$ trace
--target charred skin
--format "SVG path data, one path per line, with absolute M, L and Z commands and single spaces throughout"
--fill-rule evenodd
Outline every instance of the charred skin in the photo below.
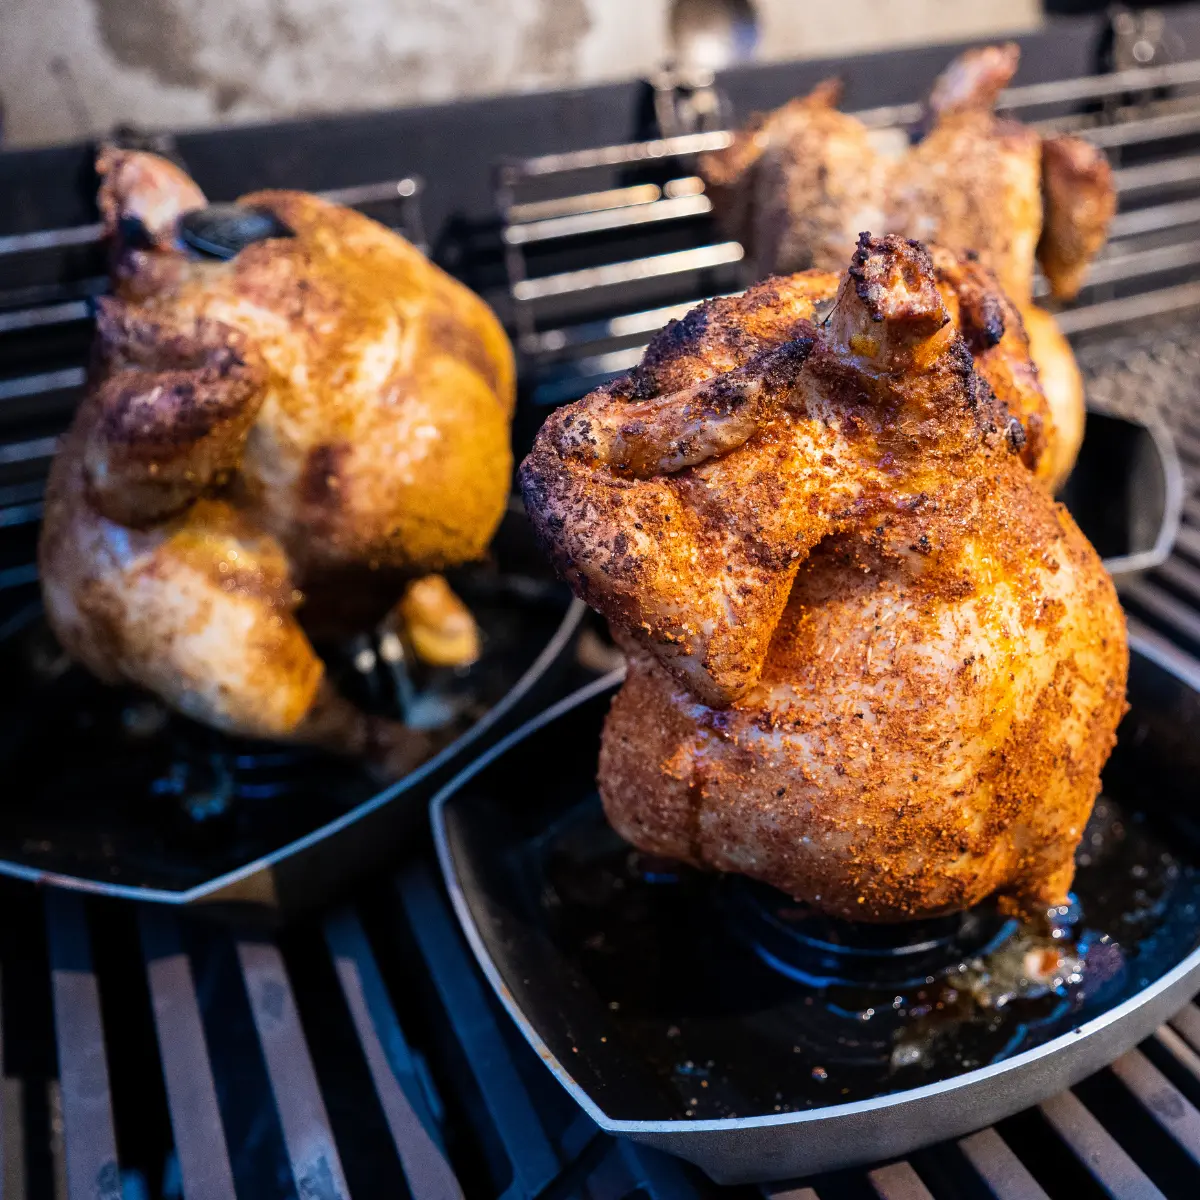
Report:
M 972 354 L 976 371 L 981 374 L 1010 415 L 1020 420 L 1026 437 L 1020 452 L 1023 463 L 1053 492 L 1065 479 L 1079 446 L 1071 428 L 1062 424 L 1070 421 L 1074 409 L 1065 413 L 1053 405 L 1045 388 L 1041 370 L 1035 363 L 1032 338 L 1025 317 L 1003 291 L 993 274 L 972 255 L 961 255 L 938 247 L 931 250 L 938 287 L 954 322 Z M 1077 401 L 1082 418 L 1082 396 Z
M 1122 713 L 1128 657 L 1123 619 L 1113 586 L 1092 548 L 1023 462 L 1026 430 L 972 362 L 972 349 L 1011 359 L 991 374 L 1010 381 L 1014 405 L 1030 404 L 1037 391 L 1019 318 L 976 265 L 894 238 L 863 237 L 826 322 L 804 316 L 804 301 L 829 295 L 828 275 L 769 281 L 736 300 L 712 303 L 656 338 L 640 372 L 561 411 L 548 422 L 520 473 L 527 507 L 564 576 L 610 620 L 629 657 L 629 673 L 604 729 L 600 791 L 613 826 L 640 849 L 769 882 L 822 912 L 857 920 L 903 921 L 963 908 L 995 892 L 1011 908 L 1029 913 L 1066 899 L 1078 842 Z M 747 438 L 741 409 L 706 418 L 736 425 L 736 446 L 705 430 L 710 457 L 652 475 L 633 465 L 627 444 L 639 441 L 639 464 L 660 463 L 717 373 L 737 373 L 739 395 L 756 363 L 766 366 Z M 768 378 L 771 342 L 804 346 L 803 359 L 787 377 Z M 579 431 L 616 429 L 630 404 L 640 416 L 621 444 Z

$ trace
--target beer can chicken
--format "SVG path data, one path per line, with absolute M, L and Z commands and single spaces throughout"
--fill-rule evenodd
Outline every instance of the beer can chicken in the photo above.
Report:
M 609 620 L 628 657 L 628 675 L 604 727 L 598 780 L 605 811 L 616 830 L 641 850 L 768 882 L 822 913 L 858 921 L 897 922 L 957 911 L 995 894 L 1007 909 L 1030 914 L 1066 902 L 1075 856 L 1125 704 L 1127 640 L 1116 592 L 1091 544 L 1035 477 L 1041 456 L 1054 450 L 1032 436 L 1044 403 L 1019 319 L 988 271 L 964 257 L 894 236 L 862 236 L 842 278 L 817 270 L 769 280 L 739 296 L 709 301 L 658 333 L 633 373 L 550 415 L 519 475 L 527 509 L 560 573 Z
M 100 301 L 93 368 L 87 392 L 52 467 L 38 559 L 48 620 L 65 649 L 104 681 L 140 684 L 189 716 L 236 735 L 309 741 L 351 753 L 377 751 L 400 769 L 420 748 L 398 723 L 370 719 L 335 692 L 299 618 L 304 591 L 385 569 L 413 582 L 396 610 L 417 624 L 412 643 L 467 662 L 477 647 L 469 612 L 441 581 L 417 586 L 430 573 L 481 556 L 502 516 L 510 483 L 514 367 L 503 329 L 481 300 L 435 267 L 398 234 L 354 211 L 300 192 L 259 192 L 228 206 L 209 206 L 196 184 L 173 163 L 146 153 L 116 150 L 101 154 L 100 208 L 113 251 L 114 295 Z
M 860 120 L 837 110 L 841 85 L 833 79 L 737 132 L 729 148 L 702 157 L 700 168 L 717 211 L 732 235 L 741 240 L 760 275 L 811 268 L 839 269 L 851 254 L 858 231 L 868 228 L 975 253 L 1020 308 L 1058 432 L 1055 453 L 1043 459 L 1041 474 L 1053 491 L 1068 475 L 1082 439 L 1084 412 L 1083 384 L 1069 346 L 1050 314 L 1033 304 L 1035 259 L 1040 263 L 1055 298 L 1070 299 L 1082 286 L 1088 265 L 1103 245 L 1116 203 L 1111 170 L 1102 153 L 1076 137 L 1048 137 L 993 112 L 997 98 L 1018 67 L 1019 47 L 1010 44 L 969 51 L 954 61 L 937 81 L 929 100 L 932 128 L 914 145 L 892 154 Z

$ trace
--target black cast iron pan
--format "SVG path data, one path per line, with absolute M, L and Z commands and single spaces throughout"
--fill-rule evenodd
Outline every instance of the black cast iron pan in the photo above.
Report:
M 498 744 L 442 790 L 432 803 L 433 826 L 446 882 L 464 930 L 488 979 L 541 1058 L 600 1127 L 689 1158 L 722 1183 L 782 1179 L 878 1160 L 984 1126 L 1052 1095 L 1125 1052 L 1186 1001 L 1200 983 L 1200 822 L 1192 785 L 1200 760 L 1189 730 L 1200 713 L 1200 669 L 1161 637 L 1134 623 L 1129 713 L 1105 776 L 1105 792 L 1079 849 L 1076 904 L 1057 915 L 1055 931 L 1035 934 L 984 906 L 964 916 L 881 930 L 820 920 L 766 887 L 694 871 L 632 852 L 605 824 L 594 784 L 599 731 L 619 672 L 579 691 Z M 1178 527 L 1183 482 L 1169 437 L 1161 429 L 1092 413 L 1083 451 L 1064 498 L 1119 580 L 1164 559 Z
M 451 573 L 452 583 L 474 613 L 484 635 L 482 659 L 466 672 L 443 671 L 396 676 L 369 630 L 321 648 L 340 688 L 366 707 L 423 724 L 430 733 L 430 757 L 402 779 L 385 786 L 357 763 L 313 750 L 232 739 L 169 712 L 144 692 L 105 686 L 62 656 L 35 602 L 0 623 L 0 773 L 4 814 L 0 826 L 0 875 L 118 898 L 201 908 L 203 912 L 276 921 L 317 905 L 414 844 L 431 794 L 481 749 L 561 693 L 561 674 L 570 664 L 585 608 L 548 577 L 523 513 L 507 514 L 487 562 Z
M 1052 980 L 1017 982 L 1029 958 L 1054 947 L 985 909 L 915 928 L 868 931 L 805 918 L 779 892 L 645 858 L 620 842 L 604 823 L 594 783 L 598 736 L 619 671 L 575 693 L 499 743 L 432 801 L 433 828 L 447 887 L 472 949 L 499 998 L 549 1069 L 602 1129 L 683 1156 L 724 1184 L 791 1178 L 887 1158 L 985 1126 L 1058 1093 L 1131 1049 L 1187 1001 L 1200 984 L 1200 819 L 1194 784 L 1200 760 L 1193 733 L 1200 710 L 1200 670 L 1169 644 L 1135 625 L 1128 715 L 1105 777 L 1105 791 L 1081 845 L 1073 909 L 1061 919 L 1063 963 Z

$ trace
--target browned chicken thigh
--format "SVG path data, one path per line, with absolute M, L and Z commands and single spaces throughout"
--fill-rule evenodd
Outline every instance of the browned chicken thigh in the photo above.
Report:
M 92 381 L 52 469 L 39 557 L 48 618 L 66 649 L 103 679 L 147 686 L 179 710 L 233 733 L 300 738 L 358 752 L 381 733 L 331 690 L 297 615 L 302 589 L 353 569 L 388 568 L 414 577 L 482 554 L 503 513 L 510 477 L 509 423 L 514 399 L 513 361 L 503 330 L 485 305 L 396 234 L 359 214 L 299 192 L 266 192 L 244 197 L 238 211 L 269 223 L 271 236 L 249 243 L 226 262 L 189 253 L 180 239 L 180 218 L 206 205 L 198 187 L 174 165 L 148 154 L 117 151 L 102 156 L 100 207 L 114 247 L 115 297 L 101 301 Z M 466 611 L 448 591 L 426 585 L 413 611 L 427 645 L 437 642 L 438 612 L 457 632 L 437 650 L 474 656 L 478 642 L 460 628 Z
M 841 90 L 830 82 L 750 124 L 728 149 L 702 157 L 700 168 L 724 224 L 744 245 L 759 274 L 810 268 L 836 269 L 848 258 L 859 230 L 869 227 L 976 254 L 1022 311 L 1053 417 L 1047 438 L 1053 444 L 1045 477 L 1053 489 L 1063 482 L 1077 454 L 1083 430 L 1083 387 L 1069 347 L 1050 315 L 1032 305 L 1035 260 L 1040 261 L 1055 297 L 1070 298 L 1081 288 L 1088 265 L 1103 244 L 1116 204 L 1111 172 L 1103 154 L 1073 136 L 1045 139 L 1020 123 L 994 116 L 995 101 L 1016 70 L 1020 50 L 1012 43 L 963 53 L 940 77 L 929 99 L 932 126 L 922 140 L 898 154 L 880 150 L 860 121 L 834 109 Z
M 1065 900 L 1076 848 L 1124 707 L 1127 647 L 1117 596 L 1092 547 L 1023 462 L 1037 387 L 1020 324 L 984 269 L 940 250 L 933 259 L 917 242 L 863 236 L 826 320 L 816 323 L 811 305 L 829 295 L 830 276 L 814 272 L 769 281 L 734 299 L 710 302 L 660 333 L 633 374 L 552 415 L 520 473 L 526 504 L 562 573 L 609 618 L 629 655 L 629 673 L 604 729 L 600 791 L 614 828 L 643 850 L 764 880 L 831 916 L 893 922 L 961 909 L 995 892 L 1012 907 L 1031 911 Z

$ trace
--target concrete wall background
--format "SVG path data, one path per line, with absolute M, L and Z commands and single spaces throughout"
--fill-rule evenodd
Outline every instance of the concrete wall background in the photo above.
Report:
M 4 111 L 5 145 L 37 145 L 85 137 L 126 121 L 150 128 L 184 128 L 276 118 L 289 115 L 432 102 L 451 98 L 645 76 L 667 55 L 669 0 L 0 0 L 0 103 Z M 1040 22 L 1040 0 L 756 0 L 760 29 L 759 58 L 787 59 L 896 45 L 980 37 L 1032 29 Z

